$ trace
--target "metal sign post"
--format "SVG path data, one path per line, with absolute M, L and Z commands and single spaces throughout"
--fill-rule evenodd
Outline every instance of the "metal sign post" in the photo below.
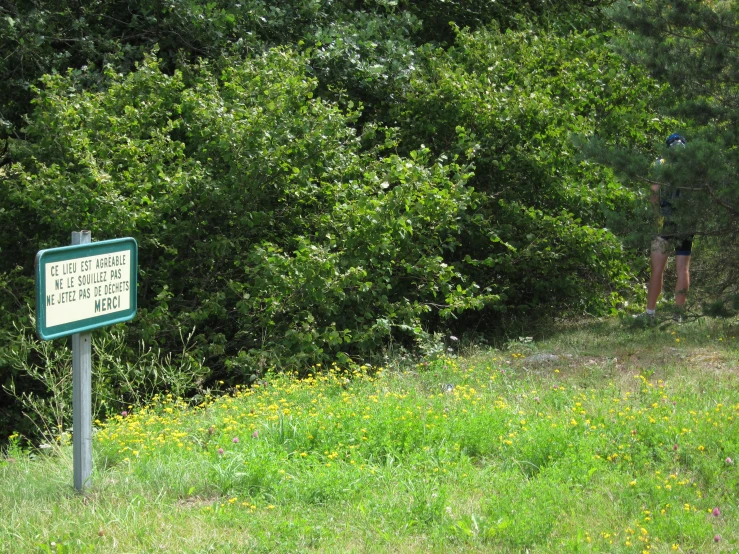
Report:
M 74 486 L 76 490 L 83 491 L 92 473 L 92 448 L 91 381 L 92 368 L 91 351 L 91 331 L 72 334 L 73 399 L 73 448 Z M 72 232 L 72 245 L 91 244 L 91 231 L 86 231 Z
M 112 324 L 131 320 L 135 316 L 137 304 L 138 248 L 135 239 L 127 238 L 91 243 L 91 231 L 72 232 L 72 246 L 39 251 L 36 257 L 36 331 L 43 341 L 72 335 L 73 397 L 73 441 L 74 485 L 76 490 L 82 491 L 88 486 L 92 470 L 92 426 L 91 393 L 92 368 L 91 351 L 91 330 Z

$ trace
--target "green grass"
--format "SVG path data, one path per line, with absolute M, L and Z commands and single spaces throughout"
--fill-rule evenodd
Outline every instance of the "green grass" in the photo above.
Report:
M 73 492 L 71 450 L 64 444 L 48 454 L 11 447 L 0 460 L 0 552 L 614 552 L 737 552 L 739 548 L 739 343 L 732 325 L 705 321 L 639 330 L 613 320 L 563 325 L 545 340 L 512 342 L 503 350 L 473 351 L 396 370 L 317 368 L 314 379 L 271 378 L 259 387 L 239 390 L 194 407 L 168 396 L 101 424 L 94 440 L 95 468 L 90 489 L 84 496 Z

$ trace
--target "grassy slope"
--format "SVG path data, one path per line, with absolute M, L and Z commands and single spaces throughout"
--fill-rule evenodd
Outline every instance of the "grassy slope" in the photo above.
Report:
M 320 373 L 316 380 L 298 383 L 282 379 L 189 409 L 171 397 L 112 421 L 96 435 L 95 469 L 91 491 L 82 497 L 71 490 L 71 451 L 64 446 L 54 455 L 30 455 L 15 449 L 0 459 L 0 552 L 643 552 L 735 552 L 739 546 L 739 346 L 735 326 L 701 322 L 643 330 L 629 329 L 614 321 L 562 326 L 548 340 L 514 343 L 504 351 L 474 352 L 399 371 L 357 372 L 350 378 L 336 370 Z

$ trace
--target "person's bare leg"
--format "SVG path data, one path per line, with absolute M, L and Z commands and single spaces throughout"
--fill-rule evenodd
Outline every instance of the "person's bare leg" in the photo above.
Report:
M 691 256 L 689 255 L 676 255 L 676 265 L 677 281 L 675 291 L 675 302 L 676 306 L 681 307 L 685 304 L 686 299 L 690 284 L 690 278 L 689 271 Z
M 648 310 L 654 310 L 659 296 L 662 290 L 663 284 L 664 272 L 668 259 L 667 249 L 669 245 L 665 239 L 657 238 L 652 244 L 650 257 L 651 265 L 651 275 L 648 288 L 647 307 Z

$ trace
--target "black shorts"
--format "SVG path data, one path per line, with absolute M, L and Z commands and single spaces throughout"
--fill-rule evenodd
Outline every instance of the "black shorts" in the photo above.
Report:
M 688 236 L 666 235 L 658 235 L 672 245 L 673 243 L 675 247 L 675 256 L 690 256 L 692 252 L 692 247 L 693 235 Z
M 677 226 L 671 219 L 665 218 L 660 232 L 658 236 L 666 241 L 675 247 L 675 256 L 690 256 L 692 251 L 692 243 L 694 236 L 693 234 L 687 235 L 679 233 Z

